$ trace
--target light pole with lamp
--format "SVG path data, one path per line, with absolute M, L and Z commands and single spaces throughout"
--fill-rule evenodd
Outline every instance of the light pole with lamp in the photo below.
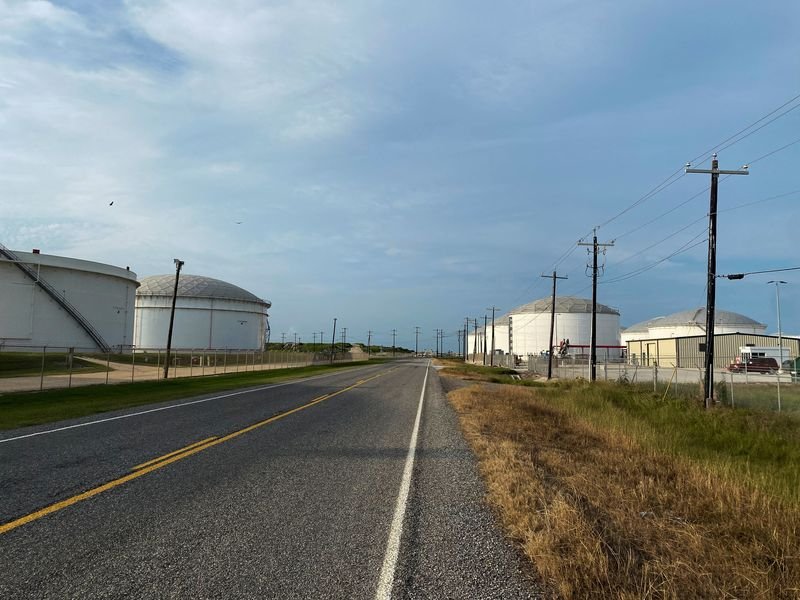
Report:
M 176 258 L 174 261 L 176 268 L 176 273 L 171 308 L 170 318 L 168 332 L 164 370 L 164 379 L 168 379 L 171 346 L 172 338 L 177 295 L 180 273 L 181 269 L 185 262 Z
M 783 351 L 782 338 L 781 317 L 779 285 L 784 284 L 788 282 L 781 280 L 772 280 L 767 283 L 770 284 L 775 284 L 776 292 L 777 318 L 778 326 L 779 348 L 779 357 L 780 355 L 779 367 L 777 376 L 778 402 L 778 412 L 781 411 L 780 377 L 780 373 L 783 368 Z

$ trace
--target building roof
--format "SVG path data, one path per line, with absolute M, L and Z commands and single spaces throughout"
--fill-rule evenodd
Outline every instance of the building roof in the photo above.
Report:
M 624 330 L 625 333 L 633 333 L 646 332 L 655 327 L 668 327 L 694 325 L 704 328 L 706 323 L 706 310 L 704 306 L 694 309 L 682 311 L 670 315 L 658 317 L 632 325 Z M 750 328 L 754 327 L 766 329 L 766 325 L 760 323 L 744 315 L 735 312 L 716 309 L 714 313 L 715 326 L 735 326 L 740 325 Z
M 271 302 L 263 300 L 251 293 L 235 285 L 213 278 L 198 275 L 180 274 L 177 297 L 213 298 L 252 302 L 271 307 Z M 136 296 L 172 296 L 174 288 L 175 278 L 174 274 L 150 276 L 143 278 L 136 292 Z
M 571 296 L 557 296 L 556 301 L 555 312 L 560 313 L 592 313 L 592 300 Z M 552 307 L 552 297 L 546 297 L 518 307 L 512 310 L 511 313 L 537 313 L 550 312 Z M 598 303 L 596 309 L 597 314 L 606 314 L 619 315 L 619 311 L 608 306 Z

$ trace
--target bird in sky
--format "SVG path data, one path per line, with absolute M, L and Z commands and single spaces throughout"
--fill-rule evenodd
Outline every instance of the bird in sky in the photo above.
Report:
M 109 206 L 112 206 L 114 203 L 114 201 L 111 201 L 109 204 Z

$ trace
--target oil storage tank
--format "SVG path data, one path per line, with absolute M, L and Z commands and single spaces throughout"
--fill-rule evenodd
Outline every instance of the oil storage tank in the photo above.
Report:
M 263 348 L 269 327 L 268 322 L 268 311 L 272 304 L 233 284 L 206 276 L 180 274 L 177 294 L 172 343 L 174 349 L 224 349 L 258 350 Z M 146 349 L 166 348 L 172 299 L 175 281 L 175 274 L 145 277 L 136 291 L 134 341 L 137 348 Z
M 510 338 L 512 342 L 512 352 L 517 355 L 541 354 L 547 351 L 549 346 L 552 298 L 546 297 L 510 310 Z M 592 300 L 571 296 L 556 297 L 555 312 L 554 343 L 557 351 L 561 341 L 570 340 L 566 354 L 574 356 L 588 355 L 590 350 L 592 322 Z M 620 341 L 620 312 L 611 307 L 598 303 L 596 307 L 597 334 L 596 339 L 598 357 L 619 358 L 621 354 Z
M 0 344 L 4 350 L 24 350 L 31 347 L 72 348 L 84 351 L 128 350 L 132 344 L 134 317 L 134 296 L 138 284 L 135 273 L 128 269 L 90 261 L 33 252 L 15 251 L 0 245 Z

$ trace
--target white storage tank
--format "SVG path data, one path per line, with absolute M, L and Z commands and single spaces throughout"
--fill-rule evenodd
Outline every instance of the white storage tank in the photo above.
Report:
M 513 309 L 510 313 L 510 322 L 512 353 L 519 356 L 542 354 L 549 349 L 552 297 L 546 297 Z M 588 355 L 590 351 L 592 319 L 592 300 L 570 296 L 556 297 L 554 334 L 553 338 L 556 349 L 562 340 L 569 340 L 569 355 Z M 596 339 L 598 361 L 606 357 L 614 359 L 621 357 L 620 339 L 619 312 L 614 308 L 598 303 L 596 307 L 597 334 Z
M 621 335 L 623 344 L 636 340 L 648 340 L 705 335 L 706 319 L 706 307 L 697 308 L 683 311 L 641 322 L 624 329 Z M 744 315 L 730 311 L 716 309 L 714 313 L 715 320 L 714 331 L 715 335 L 731 333 L 742 333 L 758 335 L 763 335 L 766 331 L 766 326 Z
M 24 350 L 28 347 L 72 348 L 83 351 L 128 350 L 133 341 L 134 297 L 137 286 L 136 274 L 128 269 L 95 262 L 31 252 L 13 251 L 0 245 L 0 344 L 4 350 Z
M 180 274 L 172 339 L 172 349 L 225 349 L 257 350 L 263 348 L 268 329 L 268 311 L 270 303 L 235 285 L 213 278 L 196 275 Z M 176 274 L 149 276 L 142 280 L 136 295 L 134 342 L 137 349 L 153 349 L 166 348 L 171 306 Z

